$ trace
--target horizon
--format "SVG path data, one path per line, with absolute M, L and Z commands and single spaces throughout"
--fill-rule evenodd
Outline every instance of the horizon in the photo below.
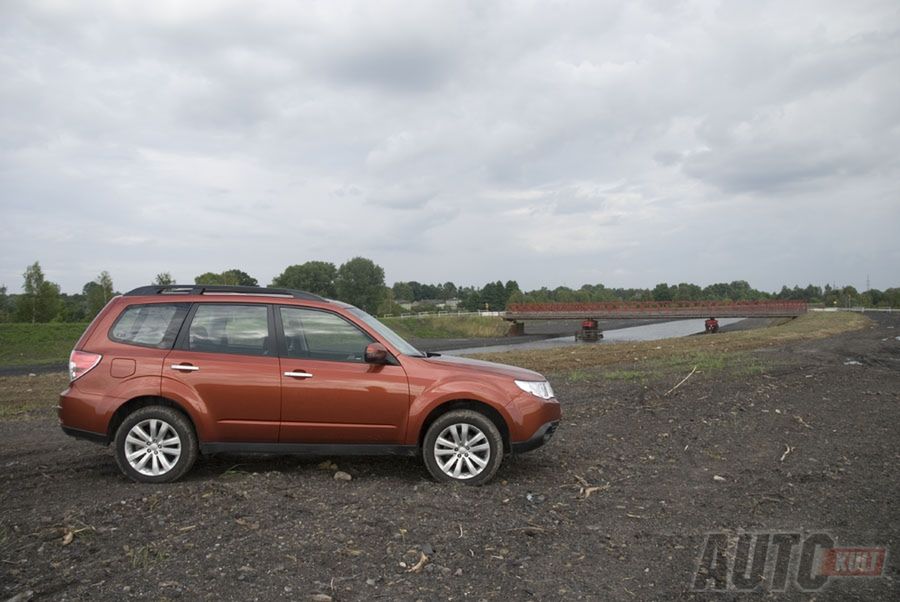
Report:
M 869 288 L 852 283 L 828 282 L 823 283 L 809 282 L 784 283 L 776 288 L 763 288 L 755 286 L 753 282 L 742 278 L 733 278 L 713 282 L 666 281 L 637 286 L 623 285 L 614 285 L 604 282 L 583 282 L 575 285 L 567 284 L 525 286 L 520 282 L 516 281 L 523 292 L 537 291 L 545 288 L 552 291 L 558 288 L 568 288 L 576 291 L 585 286 L 603 286 L 607 289 L 618 289 L 651 290 L 659 284 L 664 283 L 670 286 L 681 284 L 691 284 L 704 288 L 716 284 L 727 284 L 740 281 L 747 282 L 752 289 L 762 292 L 776 294 L 784 288 L 815 286 L 823 288 L 827 285 L 838 290 L 851 286 L 860 293 L 870 290 L 885 290 L 900 287 L 900 282 L 881 287 L 872 284 Z M 457 282 L 452 280 L 442 279 L 423 281 L 412 279 L 390 279 L 385 276 L 385 286 L 389 288 L 399 282 L 418 282 L 422 284 L 440 284 L 451 282 L 460 288 L 469 287 L 481 288 L 486 284 L 497 282 L 505 283 L 513 278 L 496 278 L 474 283 L 470 282 Z M 121 286 L 115 275 L 110 273 L 116 292 L 123 293 L 144 286 L 152 285 L 156 274 L 167 271 L 161 269 L 145 282 L 140 282 L 127 286 Z M 240 267 L 230 266 L 220 269 L 204 270 L 204 272 L 219 272 L 231 269 L 243 270 L 258 281 L 260 287 L 270 287 L 273 279 L 282 272 L 274 273 L 271 278 L 263 279 Z M 6 286 L 8 296 L 21 294 L 21 284 L 15 288 L 8 283 L 0 282 L 0 287 Z M 90 279 L 75 291 L 61 287 L 60 292 L 67 295 L 80 295 L 84 286 L 95 279 Z M 52 271 L 41 262 L 41 267 L 46 280 L 59 284 L 51 275 Z M 194 286 L 193 277 L 190 282 L 178 279 L 172 274 L 176 285 L 187 286 Z

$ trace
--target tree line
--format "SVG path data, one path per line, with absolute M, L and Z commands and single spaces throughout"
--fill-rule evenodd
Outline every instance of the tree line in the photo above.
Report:
M 426 311 L 445 307 L 449 301 L 459 309 L 471 311 L 484 310 L 503 311 L 509 303 L 560 302 L 746 300 L 798 300 L 830 306 L 900 307 L 900 288 L 874 289 L 860 292 L 851 286 L 784 286 L 777 293 L 756 290 L 743 280 L 701 286 L 689 283 L 674 284 L 660 283 L 652 288 L 608 288 L 601 284 L 586 284 L 577 289 L 562 286 L 523 291 L 515 280 L 489 282 L 482 286 L 459 286 L 451 282 L 429 284 L 415 281 L 398 281 L 389 287 L 385 284 L 383 268 L 368 258 L 356 257 L 338 266 L 327 261 L 309 261 L 288 266 L 268 286 L 307 291 L 328 298 L 341 300 L 378 315 L 403 313 L 411 307 L 418 311 Z M 104 270 L 76 294 L 61 293 L 59 285 L 46 279 L 38 261 L 26 268 L 20 294 L 7 294 L 7 286 L 0 286 L 0 322 L 83 322 L 91 320 L 116 293 L 111 275 Z M 206 272 L 194 277 L 194 284 L 260 286 L 258 279 L 235 267 L 222 272 Z M 153 282 L 159 285 L 176 284 L 170 272 L 160 272 Z

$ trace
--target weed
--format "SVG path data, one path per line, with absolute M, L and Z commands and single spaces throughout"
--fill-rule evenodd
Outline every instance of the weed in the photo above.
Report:
M 150 545 L 140 546 L 133 548 L 126 545 L 124 547 L 125 554 L 131 561 L 132 568 L 137 568 L 145 570 L 157 563 L 163 561 L 167 558 L 167 554 L 151 543 Z

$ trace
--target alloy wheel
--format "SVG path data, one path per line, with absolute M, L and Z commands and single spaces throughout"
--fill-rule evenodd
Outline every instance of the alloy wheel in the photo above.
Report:
M 454 423 L 443 429 L 436 439 L 433 452 L 439 468 L 447 475 L 455 479 L 463 480 L 472 478 L 480 474 L 488 465 L 491 454 L 490 444 L 484 433 L 477 426 L 467 423 Z
M 142 421 L 134 425 L 127 434 L 124 444 L 125 457 L 132 468 L 143 475 L 152 476 L 158 476 L 166 474 L 177 464 L 182 452 L 182 444 L 181 439 L 174 427 L 163 420 L 153 418 Z

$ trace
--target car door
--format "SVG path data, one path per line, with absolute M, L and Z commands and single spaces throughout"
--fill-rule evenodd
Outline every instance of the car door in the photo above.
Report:
M 337 313 L 322 310 L 278 305 L 275 310 L 279 341 L 282 382 L 282 411 L 279 441 L 285 443 L 336 443 L 401 444 L 405 433 L 410 397 L 406 373 L 400 365 L 372 365 L 364 361 L 365 347 L 375 339 Z
M 280 367 L 274 335 L 272 308 L 266 304 L 196 303 L 188 316 L 188 324 L 181 332 L 173 350 L 169 353 L 163 365 L 162 395 L 182 398 L 199 405 L 209 419 L 204 422 L 214 431 L 207 434 L 207 442 L 277 442 L 281 402 Z

